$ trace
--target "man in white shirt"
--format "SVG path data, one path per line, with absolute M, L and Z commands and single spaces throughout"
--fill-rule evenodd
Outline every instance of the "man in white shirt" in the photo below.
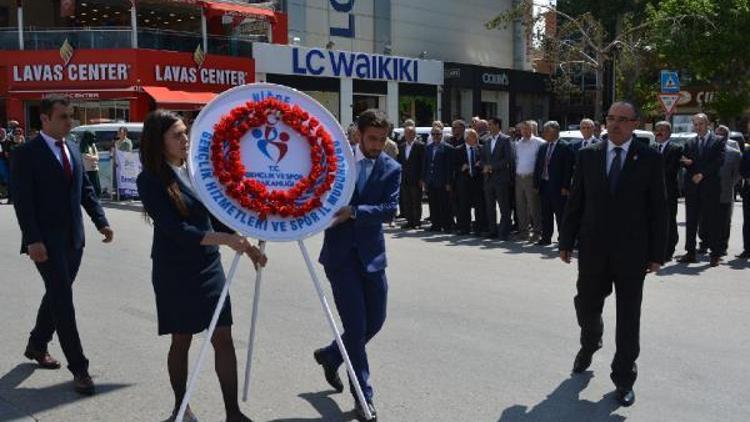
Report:
M 515 144 L 515 194 L 516 216 L 518 224 L 518 232 L 516 236 L 516 240 L 524 241 L 529 240 L 529 232 L 533 229 L 532 241 L 538 241 L 541 234 L 541 216 L 539 195 L 534 186 L 534 173 L 538 151 L 545 141 L 532 135 L 532 127 L 529 121 L 525 121 L 520 124 L 521 136 Z

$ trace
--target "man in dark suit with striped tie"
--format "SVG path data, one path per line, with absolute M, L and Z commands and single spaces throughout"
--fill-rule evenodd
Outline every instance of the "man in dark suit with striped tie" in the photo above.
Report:
M 633 132 L 639 120 L 639 114 L 635 106 L 628 102 L 615 102 L 609 109 L 607 117 L 608 140 L 580 150 L 577 156 L 576 174 L 571 195 L 567 202 L 560 242 L 560 257 L 565 263 L 570 263 L 575 240 L 579 239 L 577 294 L 574 301 L 580 332 L 580 349 L 574 361 L 573 373 L 581 373 L 590 366 L 593 354 L 602 346 L 603 325 L 602 314 L 605 298 L 615 289 L 617 310 L 616 339 L 616 352 L 612 362 L 610 376 L 616 387 L 616 397 L 623 406 L 631 406 L 635 400 L 633 388 L 638 373 L 636 363 L 640 350 L 640 317 L 644 278 L 647 272 L 657 272 L 664 261 L 666 238 L 666 201 L 662 159 L 654 150 L 636 141 Z
M 84 244 L 84 232 L 81 209 L 82 205 L 107 243 L 112 240 L 113 234 L 91 184 L 85 173 L 78 148 L 67 144 L 65 139 L 71 129 L 72 115 L 68 100 L 63 97 L 48 97 L 41 100 L 40 109 L 42 128 L 40 135 L 16 150 L 12 164 L 14 205 L 22 235 L 21 253 L 27 254 L 35 264 L 44 281 L 46 291 L 39 308 L 35 326 L 31 333 L 25 353 L 27 358 L 37 361 L 43 368 L 56 369 L 61 366 L 48 352 L 47 346 L 55 332 L 74 378 L 74 389 L 81 394 L 93 394 L 94 385 L 88 372 L 89 362 L 83 352 L 76 322 L 72 291 L 72 286 L 80 265 Z
M 655 142 L 652 146 L 660 155 L 664 162 L 664 171 L 668 213 L 668 222 L 667 235 L 668 239 L 666 247 L 665 260 L 670 262 L 674 253 L 679 239 L 677 227 L 677 209 L 679 193 L 678 184 L 678 179 L 679 171 L 682 166 L 681 161 L 683 150 L 682 146 L 671 142 L 671 123 L 664 121 L 660 121 L 655 124 Z
M 720 264 L 722 253 L 721 248 L 720 227 L 717 223 L 721 191 L 720 170 L 724 161 L 724 140 L 716 137 L 708 130 L 708 117 L 703 113 L 698 113 L 693 118 L 693 126 L 697 136 L 687 142 L 684 150 L 682 162 L 687 170 L 685 177 L 686 236 L 685 245 L 686 254 L 679 258 L 677 262 L 686 263 L 692 263 L 697 262 L 696 253 L 696 235 L 701 225 L 707 237 L 703 240 L 710 250 L 710 265 L 714 267 Z

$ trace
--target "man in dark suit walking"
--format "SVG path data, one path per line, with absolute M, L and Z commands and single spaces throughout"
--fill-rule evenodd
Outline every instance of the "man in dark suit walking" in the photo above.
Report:
M 588 118 L 585 118 L 580 121 L 579 126 L 579 130 L 582 136 L 581 140 L 576 142 L 571 145 L 571 148 L 575 154 L 581 149 L 586 147 L 597 143 L 602 141 L 594 135 L 595 124 L 593 120 Z
M 423 171 L 425 146 L 416 136 L 416 130 L 412 122 L 411 124 L 404 127 L 404 141 L 399 147 L 398 162 L 402 165 L 401 194 L 402 214 L 406 219 L 406 223 L 401 227 L 405 229 L 417 228 L 421 226 L 422 212 L 422 189 L 421 182 Z
M 482 163 L 483 167 L 485 202 L 487 209 L 488 231 L 482 234 L 486 237 L 493 238 L 498 237 L 503 240 L 507 240 L 511 229 L 511 189 L 514 154 L 510 138 L 501 133 L 502 123 L 501 118 L 491 117 L 489 121 L 490 136 L 484 145 L 482 152 Z M 500 209 L 500 224 L 497 223 L 497 205 Z
M 671 261 L 678 243 L 679 238 L 677 226 L 677 210 L 679 193 L 678 184 L 678 179 L 679 171 L 682 166 L 681 161 L 683 154 L 683 147 L 670 141 L 671 133 L 671 124 L 666 121 L 660 121 L 655 124 L 655 138 L 656 142 L 651 147 L 661 155 L 664 162 L 664 174 L 666 190 L 667 206 L 667 240 L 665 257 L 665 261 Z
M 719 265 L 722 256 L 719 233 L 720 227 L 716 221 L 718 217 L 721 188 L 720 181 L 720 169 L 724 160 L 724 142 L 708 131 L 708 117 L 703 113 L 698 113 L 693 118 L 693 126 L 697 136 L 687 142 L 684 150 L 682 162 L 687 170 L 685 177 L 686 236 L 685 249 L 687 253 L 677 260 L 682 263 L 696 263 L 696 236 L 699 226 L 704 226 L 706 237 L 703 241 L 710 250 L 710 265 L 715 267 Z
M 425 148 L 423 171 L 423 186 L 427 192 L 429 205 L 431 225 L 429 230 L 451 232 L 454 222 L 450 197 L 453 181 L 453 155 L 454 151 L 453 147 L 442 139 L 443 124 L 437 120 L 433 125 L 431 132 L 432 141 Z
M 376 415 L 373 403 L 373 389 L 369 381 L 370 370 L 365 346 L 380 330 L 385 320 L 388 285 L 385 270 L 387 264 L 382 224 L 394 217 L 398 203 L 401 167 L 397 162 L 383 153 L 389 125 L 386 115 L 382 111 L 370 109 L 362 113 L 357 122 L 360 141 L 355 158 L 357 162 L 357 187 L 349 205 L 337 211 L 334 222 L 325 232 L 324 240 L 319 259 L 330 282 L 335 301 L 344 329 L 342 338 L 371 414 Z M 336 371 L 344 360 L 335 341 L 326 347 L 315 351 L 314 358 L 323 367 L 326 380 L 336 391 L 343 391 L 343 385 Z M 366 414 L 355 398 L 357 415 L 362 420 Z M 351 387 L 351 391 L 354 396 L 356 391 Z
M 37 361 L 42 368 L 57 369 L 61 364 L 49 355 L 47 347 L 55 331 L 74 378 L 74 389 L 81 394 L 93 394 L 94 385 L 88 372 L 89 362 L 83 352 L 76 322 L 72 291 L 72 286 L 80 265 L 84 244 L 84 232 L 81 209 L 82 205 L 104 238 L 104 242 L 111 242 L 113 233 L 86 175 L 78 148 L 69 146 L 65 139 L 71 129 L 72 117 L 68 100 L 63 97 L 50 97 L 42 100 L 40 106 L 41 134 L 16 150 L 12 164 L 14 205 L 22 236 L 21 252 L 30 255 L 44 281 L 46 291 L 38 311 L 35 327 L 31 332 L 25 354 L 27 358 Z
M 611 378 L 617 388 L 617 398 L 623 406 L 633 405 L 635 398 L 633 386 L 637 376 L 636 360 L 640 350 L 639 331 L 643 284 L 646 273 L 658 271 L 664 260 L 666 237 L 666 202 L 662 159 L 655 151 L 635 141 L 633 131 L 638 123 L 639 115 L 635 106 L 628 102 L 615 102 L 609 109 L 607 117 L 608 140 L 580 150 L 577 157 L 576 175 L 571 195 L 567 203 L 560 244 L 560 257 L 566 264 L 570 262 L 575 239 L 579 239 L 579 255 L 577 293 L 574 301 L 578 323 L 581 329 L 580 341 L 581 347 L 574 361 L 573 373 L 581 373 L 590 366 L 593 353 L 601 347 L 603 330 L 602 311 L 605 299 L 615 286 L 617 311 L 616 337 L 616 351 L 611 367 Z
M 456 173 L 454 189 L 458 199 L 458 213 L 457 224 L 458 234 L 467 234 L 471 231 L 478 234 L 486 230 L 486 221 L 483 188 L 483 178 L 481 173 L 480 156 L 480 147 L 478 143 L 478 134 L 472 129 L 467 129 L 465 135 L 465 142 L 455 149 L 455 163 Z M 472 225 L 472 208 L 475 216 L 473 228 Z
M 543 136 L 547 143 L 541 146 L 537 154 L 534 176 L 534 185 L 540 195 L 542 222 L 542 236 L 536 245 L 541 246 L 550 245 L 554 229 L 554 224 L 557 223 L 558 235 L 562 226 L 562 220 L 566 202 L 570 192 L 570 186 L 572 174 L 574 155 L 569 145 L 559 139 L 560 125 L 555 121 L 549 121 L 543 125 Z

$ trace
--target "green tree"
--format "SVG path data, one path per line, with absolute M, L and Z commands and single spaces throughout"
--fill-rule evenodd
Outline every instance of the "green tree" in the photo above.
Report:
M 750 54 L 747 49 L 750 39 L 748 32 L 750 21 L 750 0 L 663 0 L 648 10 L 648 21 L 659 22 L 671 16 L 682 15 L 687 17 L 677 26 L 652 25 L 649 35 L 654 45 L 660 62 L 669 67 L 680 70 L 683 77 L 687 76 L 693 82 L 710 84 L 717 89 L 717 96 L 711 106 L 723 121 L 729 121 L 741 115 L 750 104 Z

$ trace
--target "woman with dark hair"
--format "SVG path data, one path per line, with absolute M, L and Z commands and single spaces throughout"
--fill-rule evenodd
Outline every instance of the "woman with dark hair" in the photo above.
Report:
M 188 151 L 187 128 L 179 116 L 169 111 L 157 110 L 147 116 L 144 123 L 140 153 L 143 169 L 137 180 L 138 190 L 146 213 L 153 223 L 154 229 L 151 257 L 153 262 L 152 281 L 156 297 L 159 335 L 171 334 L 171 345 L 168 356 L 168 372 L 175 397 L 174 418 L 185 394 L 188 371 L 188 353 L 193 335 L 207 329 L 225 282 L 218 246 L 224 245 L 249 256 L 256 267 L 265 265 L 266 257 L 245 238 L 235 233 L 212 217 L 193 190 L 186 166 Z M 221 387 L 228 422 L 243 422 L 250 421 L 239 409 L 237 394 L 237 364 L 231 332 L 232 319 L 230 302 L 228 297 L 211 340 L 215 353 L 215 367 Z M 188 408 L 185 421 L 197 420 Z
M 97 148 L 95 144 L 96 139 L 94 133 L 90 131 L 85 131 L 82 135 L 79 145 L 79 148 L 83 161 L 85 172 L 91 183 L 98 199 L 101 195 L 101 189 L 99 177 L 99 169 L 98 165 L 99 157 Z

